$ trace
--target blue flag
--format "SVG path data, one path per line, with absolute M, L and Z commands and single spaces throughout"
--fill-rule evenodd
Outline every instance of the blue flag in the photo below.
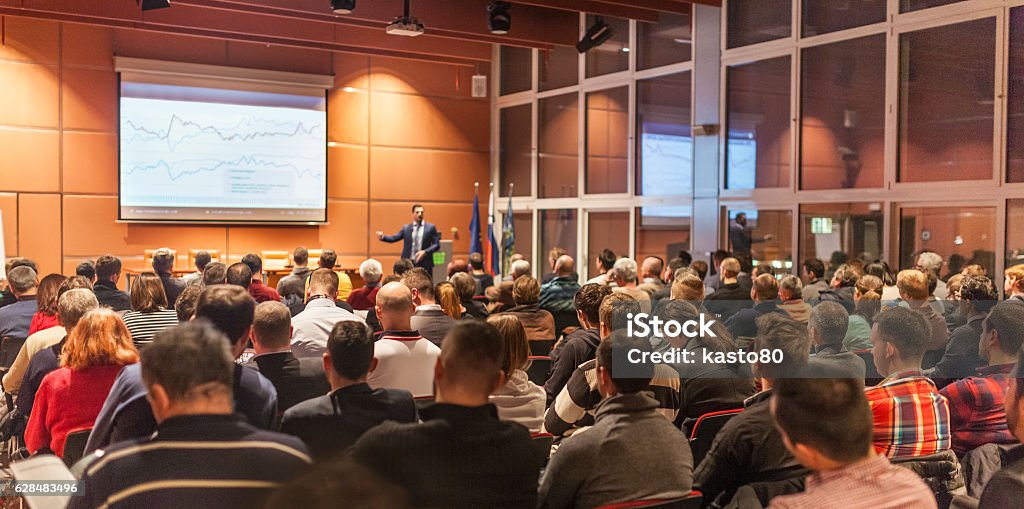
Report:
M 470 253 L 483 253 L 481 239 L 479 201 L 478 195 L 475 195 L 473 205 L 472 218 L 469 226 L 471 238 L 470 241 Z
M 507 209 L 504 219 L 502 231 L 502 253 L 503 267 L 502 274 L 510 274 L 509 260 L 515 249 L 515 237 L 513 216 L 512 209 L 512 197 L 510 192 Z

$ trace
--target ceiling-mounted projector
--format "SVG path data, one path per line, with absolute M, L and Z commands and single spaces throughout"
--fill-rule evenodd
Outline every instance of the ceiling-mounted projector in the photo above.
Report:
M 386 26 L 386 33 L 392 35 L 396 35 L 412 37 L 418 36 L 423 34 L 425 29 L 423 24 L 418 21 L 415 17 L 407 16 L 400 16 Z

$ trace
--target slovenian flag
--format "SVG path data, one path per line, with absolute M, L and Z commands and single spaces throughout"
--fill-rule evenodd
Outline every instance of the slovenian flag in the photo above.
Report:
M 493 275 L 500 273 L 499 247 L 494 234 L 495 212 L 495 202 L 493 188 L 492 184 L 489 197 L 488 238 L 488 243 L 486 257 L 490 274 Z

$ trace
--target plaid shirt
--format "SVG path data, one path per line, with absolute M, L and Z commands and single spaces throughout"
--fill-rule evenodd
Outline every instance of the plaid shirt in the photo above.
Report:
M 876 386 L 866 389 L 865 393 L 873 413 L 874 435 L 873 439 L 875 451 L 890 458 L 897 458 L 929 455 L 951 448 L 949 424 L 949 407 L 946 399 L 939 394 L 934 383 L 918 370 L 907 370 L 893 373 Z
M 805 491 L 797 494 L 781 496 L 772 499 L 769 509 L 932 509 L 938 507 L 931 491 L 918 475 L 906 468 L 890 464 L 886 457 L 877 456 L 832 470 L 817 472 L 807 478 Z
M 1008 429 L 1004 405 L 1004 395 L 1008 382 L 1008 375 L 1014 364 L 1003 364 L 987 367 L 978 368 L 976 377 L 969 377 L 958 381 L 943 388 L 940 392 L 949 402 L 953 449 L 958 457 L 979 446 L 990 443 L 1005 444 L 1013 444 L 1019 442 Z

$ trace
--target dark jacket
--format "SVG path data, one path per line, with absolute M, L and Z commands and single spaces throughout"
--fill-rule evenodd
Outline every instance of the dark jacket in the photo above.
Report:
M 343 451 L 354 443 L 367 431 L 385 421 L 404 423 L 416 422 L 417 414 L 413 397 L 408 391 L 393 389 L 371 389 L 365 382 L 337 389 L 330 393 L 300 403 L 285 411 L 281 427 L 282 432 L 299 437 L 309 448 L 314 458 L 320 460 L 329 458 Z
M 101 306 L 106 306 L 116 311 L 126 311 L 131 310 L 131 305 L 130 296 L 126 293 L 118 289 L 114 282 L 98 280 L 94 285 L 93 290 L 98 301 Z
M 547 397 L 547 402 L 549 406 L 565 385 L 576 368 L 581 364 L 595 358 L 597 348 L 601 341 L 598 329 L 584 329 L 580 328 L 567 335 L 561 346 L 552 353 L 552 371 L 544 386 Z
M 413 251 L 414 233 L 414 224 L 410 223 L 403 226 L 399 232 L 393 235 L 384 235 L 381 240 L 390 243 L 396 242 L 402 239 L 403 243 L 401 258 L 413 260 L 416 266 L 425 268 L 430 275 L 434 266 L 433 258 L 432 254 L 440 249 L 440 244 L 441 236 L 434 224 L 422 220 L 422 227 L 423 231 L 421 237 L 420 248 L 425 253 L 418 263 L 414 259 L 416 253 Z
M 853 285 L 848 287 L 830 288 L 819 293 L 819 297 L 817 302 L 810 303 L 815 306 L 818 302 L 824 302 L 829 301 L 838 303 L 843 306 L 851 314 L 855 312 L 854 289 Z
M 789 315 L 783 310 L 777 306 L 775 300 L 757 303 L 751 308 L 741 309 L 726 320 L 724 324 L 734 337 L 755 337 L 757 333 L 756 319 L 761 316 L 767 313 L 779 313 L 785 316 Z
M 438 346 L 441 346 L 442 341 L 451 329 L 455 325 L 456 321 L 445 313 L 440 309 L 417 309 L 411 318 L 411 323 L 412 329 L 418 331 L 421 336 Z
M 729 420 L 716 436 L 709 452 L 697 467 L 694 476 L 693 488 L 702 492 L 705 502 L 717 500 L 724 503 L 731 499 L 739 487 L 755 482 L 780 481 L 803 478 L 809 473 L 784 446 L 781 436 L 775 427 L 769 408 L 771 391 L 762 391 L 745 401 L 745 410 Z
M 526 428 L 518 424 L 500 421 L 494 404 L 470 407 L 439 403 L 428 406 L 421 411 L 423 424 L 402 424 L 387 422 L 367 432 L 354 446 L 353 455 L 358 462 L 374 470 L 386 479 L 405 488 L 416 507 L 443 508 L 536 508 L 540 457 Z
M 546 310 L 553 315 L 555 326 L 555 338 L 559 337 L 564 329 L 571 326 L 578 326 L 579 324 L 574 303 L 574 297 L 581 287 L 576 279 L 569 276 L 557 276 L 542 286 L 538 304 L 540 308 Z
M 841 343 L 837 345 L 823 345 L 815 347 L 815 353 L 809 357 L 805 376 L 815 378 L 853 378 L 864 379 L 867 368 L 863 359 L 857 355 L 848 351 Z
M 750 297 L 750 290 L 744 288 L 738 283 L 722 284 L 717 290 L 706 298 L 704 304 L 707 309 L 712 313 L 718 315 L 720 320 L 725 321 L 735 314 L 740 310 L 752 307 L 753 303 Z
M 743 407 L 745 401 L 756 393 L 755 382 L 748 363 L 734 365 L 703 362 L 703 350 L 711 350 L 699 337 L 690 339 L 683 350 L 695 352 L 691 357 L 693 362 L 673 364 L 680 377 L 680 411 L 675 424 L 680 425 L 687 419 L 695 419 L 706 413 Z M 666 343 L 666 348 L 672 346 Z
M 969 319 L 966 324 L 957 328 L 951 333 L 944 353 L 941 359 L 936 365 L 930 376 L 933 379 L 948 379 L 963 378 L 975 375 L 975 370 L 983 364 L 979 354 L 979 342 L 982 330 L 982 323 L 986 315 L 978 315 Z
M 175 305 L 177 299 L 185 288 L 186 284 L 183 280 L 176 278 L 170 273 L 159 273 L 158 276 L 160 277 L 167 299 L 167 309 L 174 309 Z
M 331 390 L 323 369 L 322 359 L 314 357 L 297 359 L 291 351 L 285 351 L 258 355 L 252 358 L 246 365 L 256 369 L 274 385 L 278 395 L 278 412 L 282 413 L 289 408 L 303 401 L 325 395 Z
M 45 376 L 60 368 L 60 358 L 66 337 L 59 342 L 36 353 L 30 361 L 23 378 L 16 402 L 18 410 L 27 417 L 31 412 L 35 397 Z
M 1024 508 L 1024 497 L 1020 497 L 1024 490 L 1024 446 L 1020 446 L 1006 452 L 1006 456 L 1004 460 L 1004 467 L 991 478 L 979 500 L 979 509 L 1017 509 Z
M 483 303 L 473 300 L 464 300 L 460 302 L 466 310 L 462 318 L 469 317 L 483 320 L 486 319 L 489 314 Z

